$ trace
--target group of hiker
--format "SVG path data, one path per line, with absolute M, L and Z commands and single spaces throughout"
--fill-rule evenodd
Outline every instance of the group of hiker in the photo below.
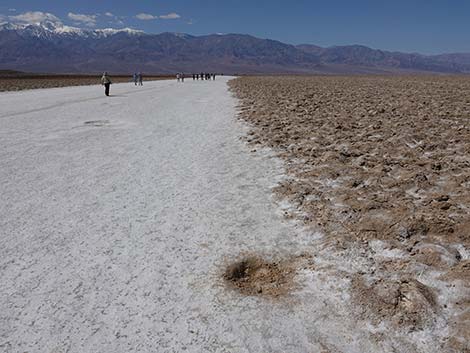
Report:
M 216 78 L 216 74 L 214 73 L 202 73 L 202 72 L 199 74 L 193 74 L 192 76 L 193 80 L 200 80 L 198 79 L 205 80 L 215 80 Z
M 197 74 L 192 74 L 193 81 L 198 80 L 206 80 L 208 81 L 216 79 L 216 73 L 206 73 L 202 72 Z M 107 72 L 104 72 L 101 79 L 101 83 L 105 88 L 105 95 L 109 97 L 110 91 L 110 86 L 112 82 Z M 143 76 L 141 72 L 135 72 L 133 75 L 133 81 L 135 85 L 143 86 Z M 177 82 L 184 82 L 185 77 L 185 73 L 176 73 Z
M 216 78 L 216 74 L 214 73 L 206 73 L 200 72 L 202 73 L 193 73 L 192 76 L 193 81 L 198 80 L 215 80 Z M 183 73 L 177 73 L 176 76 L 177 82 L 184 82 L 184 80 L 186 77 L 187 76 Z
M 143 77 L 141 72 L 137 72 L 139 73 L 134 73 L 133 76 L 133 80 L 136 86 L 138 85 L 142 86 L 143 84 Z
M 185 74 L 183 73 L 178 73 L 176 74 L 177 82 L 184 82 L 185 76 Z

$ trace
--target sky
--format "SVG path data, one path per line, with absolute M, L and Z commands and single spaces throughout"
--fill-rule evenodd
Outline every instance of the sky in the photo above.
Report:
M 313 44 L 325 46 L 359 44 L 378 49 L 429 54 L 456 52 L 470 52 L 470 0 L 299 0 L 132 0 L 83 0 L 79 1 L 57 0 L 0 0 L 0 19 L 19 18 L 24 20 L 42 13 L 52 14 L 68 25 L 92 28 L 120 28 L 127 27 L 143 30 L 150 33 L 179 32 L 197 35 L 217 33 L 240 33 L 253 35 L 262 38 L 269 38 L 292 44 Z

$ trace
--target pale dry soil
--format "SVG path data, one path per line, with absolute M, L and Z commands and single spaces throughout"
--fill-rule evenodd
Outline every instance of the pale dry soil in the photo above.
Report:
M 351 222 L 341 221 L 355 232 L 343 233 L 333 227 L 342 210 L 332 211 L 322 198 L 313 203 L 330 211 L 332 229 L 323 214 L 311 212 L 296 200 L 298 180 L 310 180 L 329 199 L 342 182 L 338 177 L 324 180 L 319 171 L 303 179 L 297 174 L 307 163 L 273 140 L 246 111 L 250 109 L 266 125 L 276 127 L 275 121 L 265 122 L 272 105 L 265 105 L 267 93 L 289 103 L 276 105 L 282 109 L 311 87 L 297 78 L 277 82 L 261 78 L 234 81 L 232 86 L 242 99 L 238 101 L 228 90 L 226 77 L 213 82 L 150 82 L 141 88 L 128 84 L 113 84 L 110 98 L 104 97 L 101 86 L 44 89 L 0 94 L 0 317 L 0 350 L 7 352 L 335 352 L 348 353 L 381 352 L 461 352 L 465 349 L 465 310 L 469 297 L 461 277 L 468 274 L 466 244 L 457 229 L 446 244 L 422 230 L 404 233 L 404 241 L 358 233 Z M 450 204 L 458 223 L 466 217 L 461 199 L 449 192 L 440 192 L 437 202 Z M 282 110 L 273 112 L 287 129 L 296 128 L 298 122 Z M 298 132 L 298 142 L 314 136 L 319 128 Z M 425 264 L 427 248 L 437 253 L 438 263 Z M 236 120 L 237 106 L 241 102 L 245 117 L 252 125 Z M 246 144 L 246 137 L 260 139 L 261 145 Z M 307 191 L 304 200 L 317 200 Z M 333 161 L 327 163 L 333 170 L 338 165 Z M 291 90 L 300 83 L 302 90 Z M 464 164 L 459 172 L 465 176 Z

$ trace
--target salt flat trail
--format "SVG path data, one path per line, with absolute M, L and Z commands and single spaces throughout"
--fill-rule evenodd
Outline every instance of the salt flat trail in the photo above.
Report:
M 240 139 L 244 129 L 236 120 L 236 102 L 226 86 L 228 78 L 219 78 L 214 82 L 187 81 L 183 85 L 173 81 L 146 82 L 143 88 L 124 83 L 111 86 L 112 97 L 104 98 L 101 86 L 63 88 L 0 94 L 0 352 L 313 352 L 328 351 L 368 352 L 378 347 L 363 338 L 354 323 L 340 308 L 344 298 L 331 284 L 324 288 L 319 285 L 299 290 L 292 301 L 274 301 L 253 297 L 246 297 L 223 286 L 220 277 L 226 263 L 246 251 L 270 254 L 296 253 L 308 249 L 309 237 L 285 222 L 271 199 L 271 188 L 282 173 L 282 164 L 265 153 L 251 153 Z

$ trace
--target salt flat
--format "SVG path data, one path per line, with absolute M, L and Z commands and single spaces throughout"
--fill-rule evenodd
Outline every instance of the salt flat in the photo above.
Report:
M 59 88 L 0 94 L 0 351 L 5 352 L 391 352 L 397 347 L 417 348 L 397 340 L 377 340 L 370 327 L 360 327 L 350 314 L 346 280 L 329 278 L 311 271 L 299 271 L 296 280 L 299 285 L 288 297 L 276 300 L 243 295 L 226 287 L 221 278 L 226 265 L 245 253 L 257 253 L 269 256 L 284 256 L 315 251 L 317 235 L 309 233 L 286 221 L 271 197 L 271 189 L 283 174 L 282 163 L 267 152 L 252 153 L 240 138 L 246 130 L 236 119 L 236 103 L 226 85 L 228 78 L 218 78 L 215 82 L 171 81 L 150 82 L 141 87 L 125 84 L 112 85 L 112 97 L 104 97 L 101 86 Z M 427 336 L 420 332 L 423 348 Z

